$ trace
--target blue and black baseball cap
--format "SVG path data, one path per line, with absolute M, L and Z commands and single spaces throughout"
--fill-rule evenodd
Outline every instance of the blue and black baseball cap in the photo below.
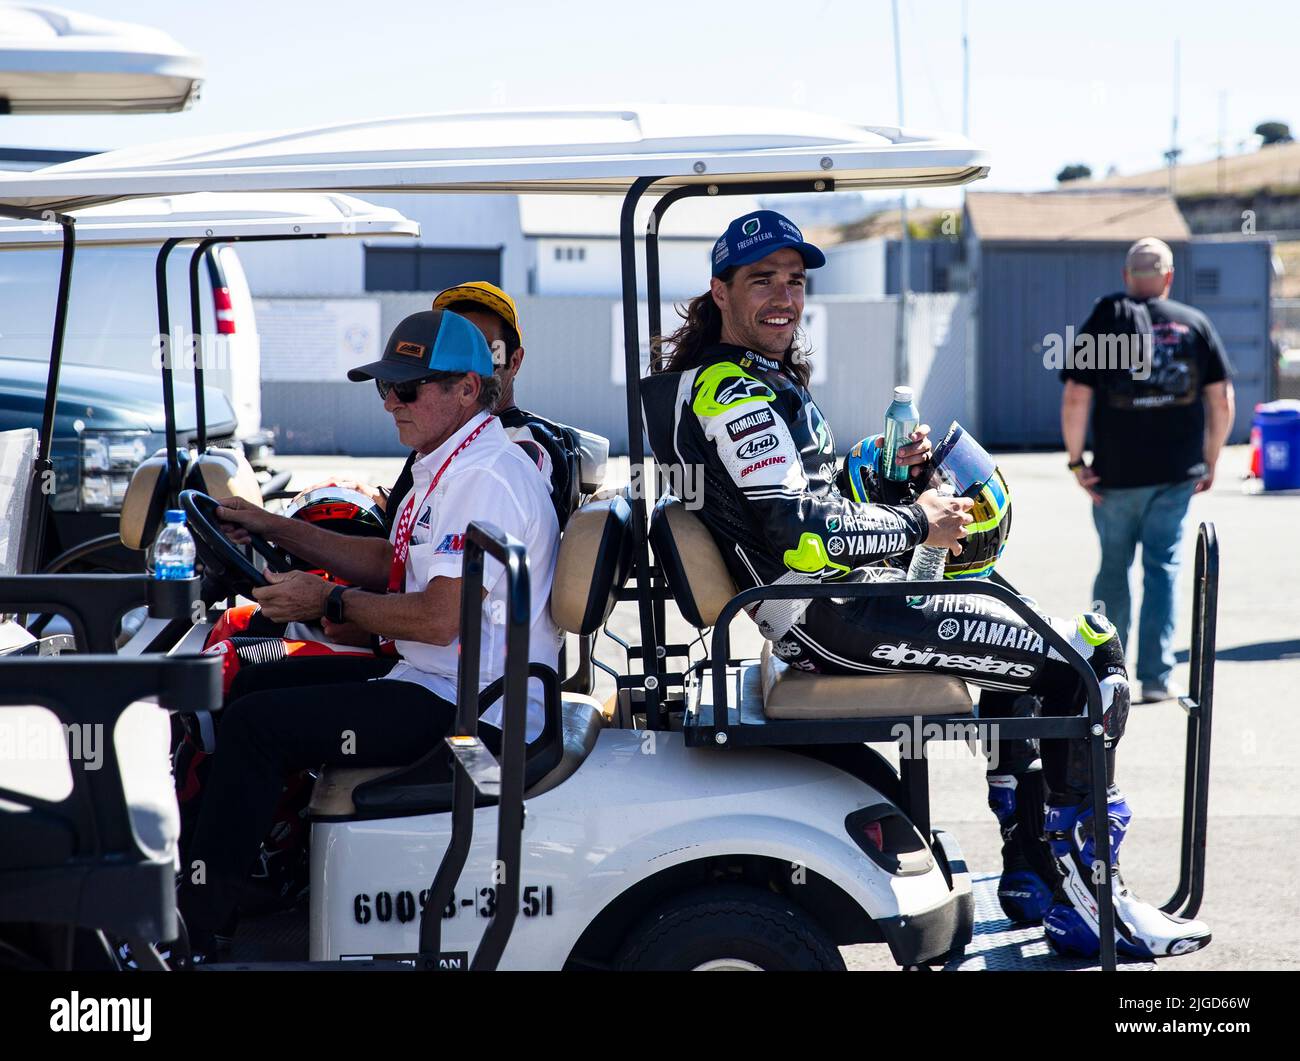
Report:
M 825 266 L 825 255 L 815 245 L 805 242 L 799 228 L 786 217 L 772 210 L 760 210 L 732 220 L 725 233 L 715 242 L 712 255 L 712 275 L 716 277 L 726 270 L 753 263 L 780 249 L 790 247 L 799 251 L 806 268 L 813 269 Z
M 493 374 L 492 357 L 484 336 L 467 318 L 448 310 L 431 310 L 414 313 L 399 322 L 390 335 L 382 359 L 347 371 L 349 380 L 357 383 L 376 378 L 391 383 L 413 382 L 438 372 L 456 373 L 474 372 L 485 377 Z

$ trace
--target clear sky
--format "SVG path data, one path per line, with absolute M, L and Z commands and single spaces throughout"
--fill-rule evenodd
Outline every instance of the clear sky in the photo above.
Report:
M 0 116 L 0 144 L 91 149 L 220 132 L 293 127 L 393 114 L 555 104 L 705 101 L 799 107 L 881 125 L 897 119 L 889 0 L 765 0 L 521 3 L 486 0 L 461 4 L 389 0 L 294 2 L 239 0 L 202 4 L 163 0 L 60 0 L 72 10 L 157 26 L 203 57 L 207 72 L 201 100 L 189 111 L 174 115 L 99 117 Z M 1111 164 L 1128 173 L 1158 167 L 1170 141 L 1174 83 L 1174 40 L 1181 39 L 1181 142 L 1188 160 L 1213 157 L 1222 108 L 1230 153 L 1266 118 L 1300 125 L 1300 4 L 1252 1 L 1024 3 L 1007 0 L 968 0 L 972 138 L 993 153 L 988 188 L 1048 188 L 1062 164 L 1081 160 L 1101 176 Z M 962 128 L 962 0 L 900 0 L 907 125 L 956 132 Z

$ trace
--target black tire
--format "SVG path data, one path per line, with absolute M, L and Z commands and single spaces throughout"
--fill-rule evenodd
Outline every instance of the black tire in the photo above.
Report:
M 781 897 L 752 888 L 722 887 L 699 890 L 673 897 L 639 925 L 626 939 L 614 964 L 620 969 L 642 971 L 686 971 L 709 967 L 711 963 L 734 963 L 734 969 L 751 968 L 767 971 L 844 971 L 845 965 L 833 941 L 807 914 Z

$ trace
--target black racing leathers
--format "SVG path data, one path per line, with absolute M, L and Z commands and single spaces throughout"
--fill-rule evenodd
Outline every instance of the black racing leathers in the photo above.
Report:
M 710 529 L 738 586 L 859 578 L 853 572 L 918 545 L 928 535 L 928 521 L 919 505 L 887 506 L 854 502 L 842 496 L 835 485 L 837 461 L 832 429 L 807 391 L 794 382 L 778 363 L 740 347 L 720 344 L 707 351 L 699 367 L 685 372 L 656 374 L 643 382 L 643 400 L 651 445 L 661 465 L 669 466 L 675 491 Z M 768 639 L 780 639 L 797 620 L 806 602 L 791 601 L 762 606 L 755 617 Z
M 928 533 L 927 520 L 918 505 L 889 506 L 849 502 L 835 487 L 837 460 L 831 429 L 807 390 L 793 381 L 780 364 L 741 347 L 720 344 L 706 350 L 697 368 L 657 374 L 643 381 L 643 402 L 651 447 L 675 491 L 708 527 L 738 587 L 796 582 L 858 581 L 883 575 L 881 562 L 922 542 Z M 1019 693 L 1033 693 L 1047 715 L 1074 714 L 1083 704 L 1081 683 L 1074 670 L 1010 609 L 988 597 L 956 594 L 925 598 L 911 607 L 904 598 L 849 598 L 765 603 L 752 613 L 776 655 L 791 667 L 823 673 L 892 674 L 909 671 L 948 673 L 992 692 L 980 702 L 984 716 L 1009 714 Z M 1113 627 L 1101 616 L 1083 615 L 1071 620 L 1049 620 L 1089 662 L 1101 683 L 1110 747 L 1123 732 L 1129 697 L 1123 654 Z M 1087 797 L 1088 765 L 1085 742 L 1046 741 L 1041 752 L 1051 800 L 1072 804 Z M 994 745 L 1003 759 L 1020 763 L 1032 754 L 1022 741 Z

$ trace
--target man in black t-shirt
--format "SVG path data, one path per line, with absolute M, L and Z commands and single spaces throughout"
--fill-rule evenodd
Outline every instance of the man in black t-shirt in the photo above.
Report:
M 1063 369 L 1062 428 L 1071 470 L 1093 501 L 1093 515 L 1101 543 L 1102 558 L 1093 593 L 1127 643 L 1130 626 L 1128 576 L 1138 543 L 1142 545 L 1144 573 L 1136 674 L 1145 703 L 1169 698 L 1173 665 L 1172 638 L 1182 529 L 1191 496 L 1211 488 L 1218 455 L 1233 422 L 1232 370 L 1214 327 L 1200 311 L 1167 298 L 1173 281 L 1172 252 L 1163 241 L 1146 237 L 1129 248 L 1124 271 L 1125 291 L 1099 298 L 1077 334 L 1070 360 Z M 1092 463 L 1082 459 L 1091 410 Z

